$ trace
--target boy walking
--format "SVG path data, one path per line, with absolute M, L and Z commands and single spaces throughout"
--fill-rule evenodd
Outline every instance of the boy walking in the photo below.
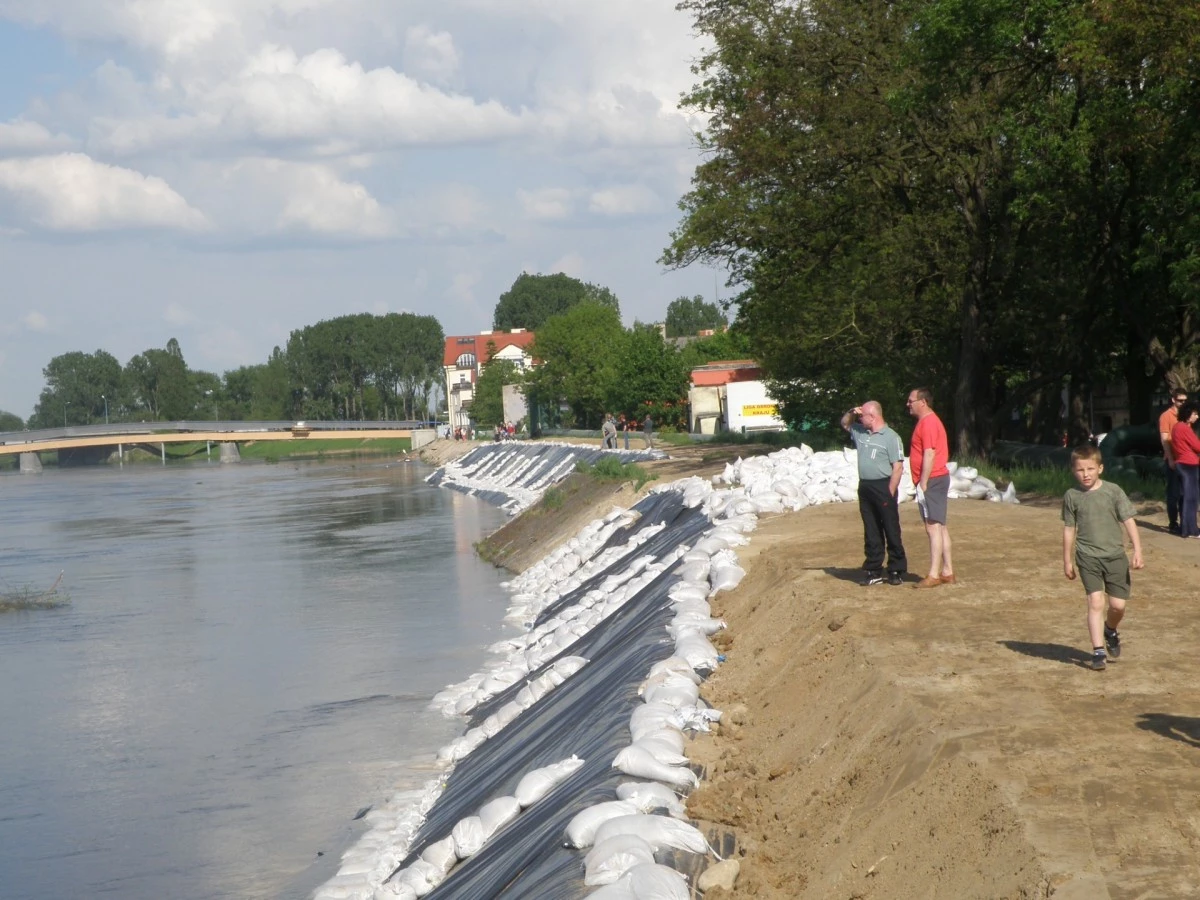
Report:
M 1097 447 L 1084 444 L 1071 453 L 1072 470 L 1078 485 L 1065 492 L 1062 510 L 1064 526 L 1063 553 L 1064 575 L 1073 581 L 1078 573 L 1084 587 L 1088 604 L 1087 623 L 1093 651 L 1090 667 L 1095 670 L 1105 670 L 1108 657 L 1114 660 L 1120 658 L 1121 646 L 1117 628 L 1124 615 L 1131 585 L 1130 568 L 1141 569 L 1144 565 L 1139 535 L 1134 519 L 1135 509 L 1120 486 L 1100 480 L 1103 469 L 1101 453 Z M 1124 535 L 1128 535 L 1133 548 L 1132 562 L 1126 557 Z

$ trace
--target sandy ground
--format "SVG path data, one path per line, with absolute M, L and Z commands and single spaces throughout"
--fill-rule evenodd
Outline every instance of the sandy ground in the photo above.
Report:
M 1014 506 L 963 500 L 950 503 L 950 527 L 960 584 L 926 591 L 904 586 L 859 587 L 863 528 L 855 505 L 836 504 L 765 519 L 738 556 L 748 575 L 736 591 L 715 597 L 713 608 L 730 626 L 716 638 L 728 658 L 703 689 L 706 697 L 726 715 L 717 733 L 693 740 L 687 754 L 705 767 L 707 780 L 688 800 L 695 819 L 736 835 L 742 872 L 732 892 L 710 889 L 705 900 L 1033 898 L 1139 900 L 1200 897 L 1200 667 L 1194 611 L 1200 548 L 1167 534 L 1161 506 L 1145 505 L 1138 516 L 1147 568 L 1134 574 L 1134 594 L 1123 626 L 1123 657 L 1103 672 L 1090 671 L 1082 588 L 1061 575 L 1061 523 L 1056 500 Z M 606 491 L 526 523 L 521 537 L 544 552 L 572 533 L 570 524 L 610 510 L 615 497 Z M 648 465 L 661 480 L 719 471 L 732 451 L 672 448 L 673 460 Z M 902 521 L 910 565 L 919 575 L 928 562 L 928 546 L 914 505 L 903 506 Z M 518 571 L 539 555 L 531 553 L 508 566 Z
M 728 621 L 727 661 L 709 681 L 704 694 L 731 719 L 718 735 L 695 740 L 689 754 L 709 765 L 709 780 L 689 800 L 693 816 L 733 828 L 742 846 L 742 875 L 732 894 L 712 890 L 706 897 L 805 898 L 1179 898 L 1200 896 L 1200 655 L 1194 653 L 1198 549 L 1164 533 L 1165 517 L 1151 506 L 1140 519 L 1147 568 L 1135 574 L 1134 595 L 1122 630 L 1124 654 L 1103 673 L 1089 670 L 1082 587 L 1062 577 L 1058 504 L 1010 506 L 976 501 L 953 501 L 949 520 L 960 584 L 925 591 L 906 586 L 859 587 L 862 525 L 855 507 L 838 503 L 764 521 L 738 555 L 749 574 L 740 587 L 713 603 Z M 928 548 L 913 505 L 905 505 L 902 519 L 911 566 L 928 564 Z

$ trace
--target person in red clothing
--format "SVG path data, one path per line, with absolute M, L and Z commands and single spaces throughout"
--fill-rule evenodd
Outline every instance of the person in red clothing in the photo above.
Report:
M 919 589 L 956 583 L 951 554 L 951 539 L 947 528 L 948 496 L 950 476 L 947 466 L 949 453 L 947 433 L 942 422 L 932 408 L 932 392 L 926 388 L 918 388 L 910 392 L 907 401 L 908 410 L 917 420 L 910 443 L 910 471 L 917 490 L 917 499 L 929 541 L 931 558 L 929 574 L 914 586 Z
M 1200 529 L 1197 522 L 1197 512 L 1200 501 L 1200 439 L 1196 436 L 1193 426 L 1200 417 L 1200 409 L 1195 402 L 1188 401 L 1179 409 L 1178 420 L 1171 430 L 1171 446 L 1182 487 L 1181 517 L 1180 522 L 1182 536 L 1186 538 L 1200 538 Z
M 1168 517 L 1168 529 L 1171 534 L 1180 534 L 1179 520 L 1181 487 L 1179 481 L 1179 476 L 1175 468 L 1176 464 L 1172 451 L 1172 440 L 1171 435 L 1174 425 L 1179 421 L 1178 410 L 1188 399 L 1187 391 L 1176 389 L 1171 392 L 1171 403 L 1159 416 L 1159 431 L 1166 471 L 1166 501 Z

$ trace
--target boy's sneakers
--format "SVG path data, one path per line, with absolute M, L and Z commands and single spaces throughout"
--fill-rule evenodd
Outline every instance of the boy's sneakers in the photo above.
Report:
M 1093 653 L 1090 664 L 1090 669 L 1098 671 L 1106 669 L 1106 654 L 1104 650 L 1098 650 Z
M 879 585 L 884 583 L 884 578 L 881 570 L 867 570 L 864 579 L 859 583 L 863 586 L 870 586 Z
M 1104 640 L 1108 656 L 1114 660 L 1120 659 L 1121 650 L 1120 637 L 1118 632 L 1114 629 L 1110 628 L 1106 625 L 1104 629 Z

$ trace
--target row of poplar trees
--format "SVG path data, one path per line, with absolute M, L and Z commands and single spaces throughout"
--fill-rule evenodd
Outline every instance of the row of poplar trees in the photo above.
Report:
M 707 117 L 701 164 L 663 261 L 676 266 L 699 260 L 729 268 L 738 311 L 790 417 L 835 416 L 854 402 L 876 396 L 895 417 L 910 386 L 931 385 L 960 452 L 984 453 L 1015 418 L 1035 440 L 1085 437 L 1088 395 L 1099 385 L 1127 383 L 1132 422 L 1148 421 L 1154 394 L 1170 385 L 1196 389 L 1200 300 L 1200 6 L 1194 0 L 683 0 L 711 47 L 695 66 L 699 81 L 684 103 Z

